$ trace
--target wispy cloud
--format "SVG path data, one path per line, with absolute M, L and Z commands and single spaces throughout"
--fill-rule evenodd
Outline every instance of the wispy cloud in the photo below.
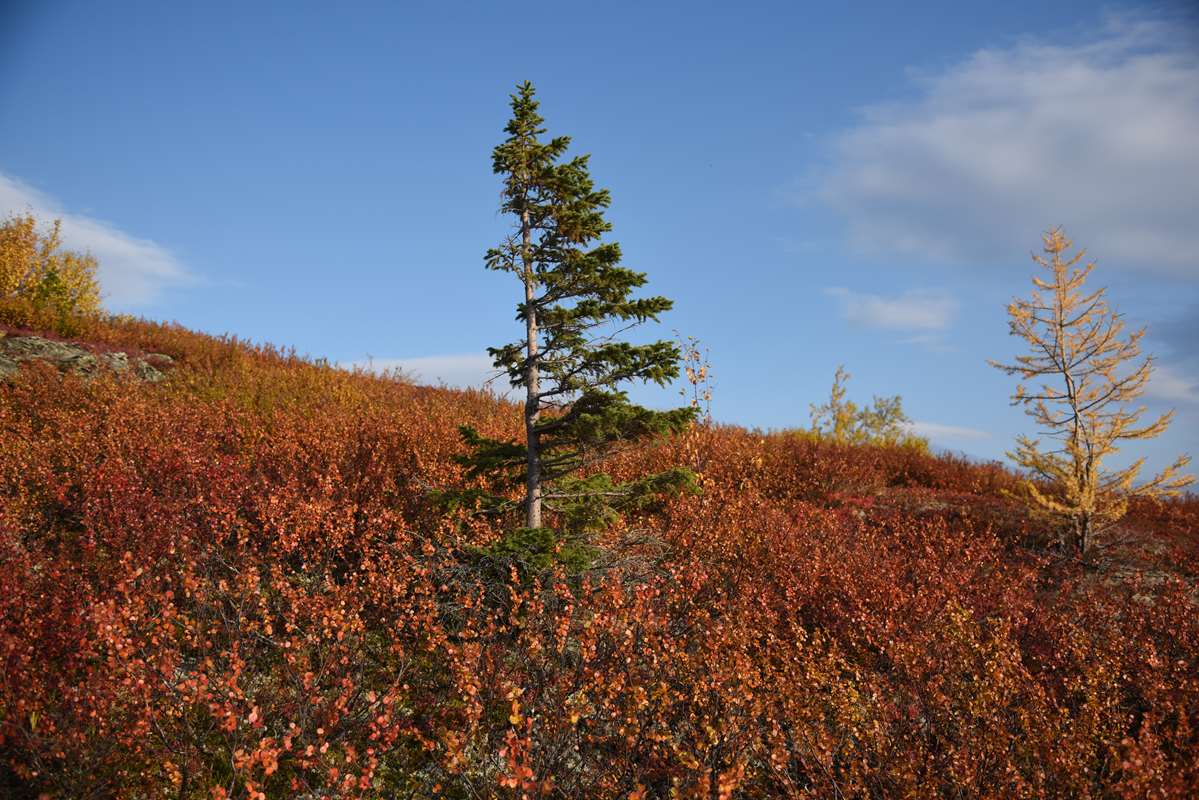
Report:
M 924 334 L 948 328 L 957 312 L 957 302 L 946 292 L 934 289 L 914 290 L 893 296 L 856 292 L 844 287 L 825 288 L 825 293 L 839 300 L 843 314 L 848 321 L 867 327 Z
M 1199 379 L 1171 366 L 1158 363 L 1154 365 L 1153 371 L 1145 391 L 1147 397 L 1168 402 L 1194 403 L 1199 402 Z
M 370 358 L 346 362 L 340 365 L 351 369 L 356 368 L 379 372 L 398 370 L 418 383 L 434 385 L 439 384 L 460 388 L 478 388 L 491 381 L 489 385 L 500 391 L 508 389 L 507 377 L 502 376 L 491 380 L 498 372 L 492 365 L 492 358 L 485 354 L 446 354 L 406 358 Z
M 991 434 L 985 431 L 968 427 L 951 425 L 925 421 L 915 421 L 909 424 L 908 429 L 916 435 L 925 437 L 935 442 L 944 442 L 977 441 L 991 438 Z
M 195 278 L 171 252 L 161 245 L 149 240 L 135 237 L 111 225 L 87 216 L 66 212 L 60 203 L 47 195 L 12 177 L 0 173 L 0 216 L 30 213 L 46 224 L 61 218 L 61 237 L 63 245 L 68 249 L 91 252 L 99 262 L 98 275 L 106 305 L 117 310 L 145 306 L 154 302 L 165 289 L 195 283 Z
M 984 49 L 942 73 L 915 76 L 916 99 L 865 109 L 861 123 L 833 139 L 830 163 L 815 176 L 815 195 L 843 213 L 853 242 L 865 250 L 960 262 L 1008 262 L 1038 245 L 1040 230 L 1059 224 L 1103 262 L 1199 280 L 1199 137 L 1199 38 L 1194 26 L 1165 19 L 1126 15 L 1109 17 L 1102 29 L 1090 37 L 1052 42 L 1027 40 L 1008 48 Z

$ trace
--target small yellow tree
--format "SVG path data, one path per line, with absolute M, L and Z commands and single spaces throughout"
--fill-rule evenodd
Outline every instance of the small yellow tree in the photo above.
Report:
M 93 313 L 100 310 L 100 291 L 96 277 L 97 261 L 90 254 L 61 250 L 60 221 L 56 220 L 46 233 L 40 233 L 34 216 L 13 216 L 0 224 L 0 299 L 21 298 L 41 306 L 52 307 L 62 312 Z
M 1089 293 L 1082 288 L 1094 267 L 1093 261 L 1080 266 L 1086 251 L 1066 254 L 1073 244 L 1058 227 L 1042 235 L 1045 256 L 1033 255 L 1034 261 L 1049 272 L 1049 278 L 1033 277 L 1034 289 L 1030 300 L 1015 299 L 1008 307 L 1010 332 L 1028 342 L 1032 354 L 1018 356 L 1013 364 L 989 363 L 1023 381 L 1044 381 L 1031 390 L 1021 382 L 1012 398 L 1013 405 L 1022 405 L 1055 446 L 1042 451 L 1040 440 L 1021 435 L 1010 458 L 1035 476 L 1024 485 L 1030 509 L 1061 523 L 1062 543 L 1067 552 L 1085 557 L 1098 535 L 1125 515 L 1130 498 L 1174 496 L 1194 479 L 1178 474 L 1190 460 L 1185 456 L 1148 482 L 1136 483 L 1144 458 L 1116 471 L 1103 471 L 1101 463 L 1125 441 L 1152 438 L 1165 431 L 1174 413 L 1168 412 L 1151 423 L 1139 426 L 1144 407 L 1129 408 L 1127 404 L 1142 395 L 1153 368 L 1152 355 L 1140 360 L 1143 327 L 1124 336 L 1124 320 L 1107 305 L 1104 287 Z
M 819 435 L 827 436 L 838 442 L 847 442 L 851 440 L 855 431 L 858 414 L 857 404 L 846 400 L 846 384 L 850 376 L 842 364 L 836 370 L 828 402 L 821 404 L 810 404 L 810 415 L 812 423 L 812 432 Z
M 911 422 L 903 410 L 901 396 L 883 397 L 873 396 L 873 405 L 860 407 L 854 401 L 846 399 L 846 384 L 851 376 L 841 364 L 836 371 L 828 402 L 821 404 L 810 404 L 811 434 L 843 444 L 899 445 L 928 450 L 928 441 L 911 433 Z

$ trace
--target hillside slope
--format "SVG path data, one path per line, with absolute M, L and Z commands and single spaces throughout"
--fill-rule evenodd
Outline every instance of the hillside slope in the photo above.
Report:
M 352 374 L 284 352 L 137 320 L 75 321 L 66 334 L 97 352 L 158 353 L 171 359 L 161 382 L 107 369 L 81 376 L 36 360 L 22 363 L 0 386 L 0 795 L 19 797 L 526 797 L 1187 796 L 1199 785 L 1199 635 L 1192 581 L 1199 572 L 1199 502 L 1136 507 L 1100 569 L 1085 571 L 1046 550 L 1045 537 L 1002 493 L 1015 479 L 1005 469 L 902 449 L 839 447 L 795 436 L 708 426 L 623 456 L 614 469 L 624 477 L 681 463 L 697 470 L 704 492 L 667 501 L 605 532 L 594 567 L 579 575 L 523 570 L 480 549 L 500 535 L 485 520 L 437 511 L 429 491 L 462 483 L 456 427 L 468 422 L 485 435 L 517 435 L 517 409 L 489 394 L 417 387 L 398 379 Z M 5 331 L 64 338 L 27 319 L 8 318 Z

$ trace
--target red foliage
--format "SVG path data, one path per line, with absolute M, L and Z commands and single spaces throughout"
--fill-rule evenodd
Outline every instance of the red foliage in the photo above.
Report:
M 900 449 L 855 448 L 727 428 L 704 428 L 624 457 L 615 469 L 632 474 L 681 463 L 699 468 L 704 491 L 646 512 L 610 532 L 601 567 L 577 577 L 549 573 L 533 580 L 481 570 L 471 554 L 498 531 L 443 517 L 428 500 L 429 489 L 458 482 L 456 425 L 466 421 L 488 434 L 514 434 L 518 411 L 488 395 L 427 389 L 333 370 L 285 354 L 128 321 L 92 332 L 98 341 L 171 354 L 180 364 L 162 385 L 113 378 L 88 382 L 31 367 L 0 390 L 0 794 L 67 797 L 484 797 L 1187 796 L 1199 785 L 1199 629 L 1190 572 L 1160 566 L 1095 576 L 1027 546 L 1036 532 L 1001 493 L 1015 478 L 1002 469 Z M 1194 565 L 1197 502 L 1135 508 L 1129 521 L 1144 537 L 1159 532 Z

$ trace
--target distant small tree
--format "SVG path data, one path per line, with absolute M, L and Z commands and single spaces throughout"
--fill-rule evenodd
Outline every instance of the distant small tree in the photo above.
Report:
M 563 160 L 571 139 L 563 136 L 542 140 L 545 131 L 532 84 L 521 83 L 511 101 L 513 115 L 506 128 L 509 137 L 493 151 L 493 170 L 504 178 L 501 211 L 513 218 L 513 234 L 486 254 L 486 267 L 516 275 L 523 291 L 516 315 L 526 329 L 519 341 L 489 349 L 496 367 L 506 372 L 513 386 L 525 389 L 524 442 L 487 439 L 468 427 L 461 431 L 472 452 L 463 459 L 473 476 L 483 476 L 501 488 L 523 485 L 524 528 L 513 533 L 512 541 L 521 548 L 549 546 L 552 539 L 544 525 L 543 508 L 556 512 L 561 525 L 575 532 L 591 530 L 610 519 L 614 511 L 691 482 L 690 472 L 678 468 L 623 484 L 592 468 L 629 443 L 686 427 L 695 418 L 694 408 L 654 411 L 630 403 L 620 386 L 633 380 L 665 384 L 678 376 L 679 349 L 667 341 L 636 345 L 616 339 L 621 330 L 656 318 L 673 304 L 664 297 L 631 298 L 631 292 L 646 283 L 645 275 L 620 266 L 620 245 L 597 240 L 612 227 L 602 216 L 611 199 L 607 190 L 593 188 L 586 155 Z M 503 509 L 509 505 L 502 493 L 481 498 L 490 508 Z
M 712 424 L 713 373 L 711 367 L 709 350 L 694 336 L 683 336 L 675 331 L 677 345 L 681 353 L 683 373 L 688 385 L 679 388 L 679 395 L 687 399 L 689 406 L 695 410 L 701 423 L 708 426 Z
M 884 397 L 874 396 L 872 406 L 861 407 L 846 398 L 847 391 L 846 384 L 851 376 L 841 364 L 836 371 L 828 402 L 810 405 L 811 432 L 839 443 L 892 445 L 899 444 L 927 447 L 928 442 L 910 433 L 911 420 L 903 412 L 901 396 Z
M 1123 337 L 1124 321 L 1107 303 L 1105 287 L 1088 293 L 1082 287 L 1096 264 L 1089 262 L 1080 267 L 1086 251 L 1066 254 L 1073 244 L 1058 227 L 1043 234 L 1044 256 L 1032 255 L 1035 262 L 1050 273 L 1047 278 L 1033 277 L 1034 288 L 1030 300 L 1016 299 L 1008 307 L 1010 333 L 1028 342 L 1031 352 L 1008 364 L 991 361 L 994 366 L 1025 381 L 1037 379 L 1045 381 L 1031 390 L 1023 383 L 1018 385 L 1011 404 L 1022 405 L 1054 445 L 1043 450 L 1040 440 L 1021 435 L 1011 458 L 1041 481 L 1026 481 L 1025 496 L 1032 510 L 1063 522 L 1063 546 L 1070 552 L 1084 557 L 1094 544 L 1095 536 L 1116 523 L 1125 514 L 1130 498 L 1173 496 L 1194 479 L 1179 474 L 1190 460 L 1186 455 L 1148 482 L 1136 483 L 1144 458 L 1113 472 L 1101 469 L 1104 459 L 1118 451 L 1121 442 L 1153 438 L 1165 431 L 1172 418 L 1172 410 L 1146 425 L 1138 425 L 1144 407 L 1129 409 L 1126 404 L 1142 395 L 1153 368 L 1152 355 L 1138 361 L 1144 327 Z
M 91 255 L 61 249 L 61 221 L 56 220 L 45 233 L 39 232 L 37 222 L 31 214 L 13 216 L 0 225 L 0 298 L 22 298 L 37 306 L 67 313 L 93 313 L 100 310 L 100 289 L 96 278 L 97 262 Z

